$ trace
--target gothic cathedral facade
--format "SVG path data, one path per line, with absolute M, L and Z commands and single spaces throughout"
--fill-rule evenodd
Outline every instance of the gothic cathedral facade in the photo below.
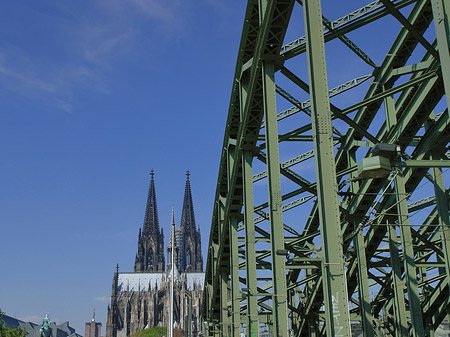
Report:
M 125 337 L 146 328 L 156 326 L 167 326 L 169 321 L 170 293 L 170 272 L 172 267 L 171 254 L 172 241 L 167 248 L 167 269 L 164 254 L 164 233 L 160 228 L 157 208 L 154 173 L 152 169 L 143 227 L 139 229 L 137 253 L 135 259 L 134 272 L 119 272 L 118 266 L 113 278 L 111 303 L 108 307 L 106 337 Z M 189 174 L 188 170 L 186 182 L 181 222 L 179 227 L 174 227 L 174 219 L 172 210 L 172 228 L 175 228 L 174 239 L 174 316 L 175 326 L 186 332 L 190 329 L 193 336 L 197 336 L 201 329 L 201 300 L 203 296 L 203 287 L 204 277 L 200 230 L 196 227 Z

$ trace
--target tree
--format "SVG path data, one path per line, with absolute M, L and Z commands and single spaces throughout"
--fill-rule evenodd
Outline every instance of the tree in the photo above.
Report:
M 135 333 L 130 336 L 134 337 L 159 337 L 166 336 L 167 329 L 166 327 L 158 326 L 159 327 L 154 327 L 142 330 Z
M 4 314 L 0 308 L 0 337 L 25 337 L 28 333 L 25 329 L 19 326 L 20 327 L 15 328 L 11 328 L 5 327 L 4 322 L 2 318 Z
M 162 326 L 158 326 L 138 331 L 128 337 L 165 337 L 168 335 L 167 332 L 167 327 Z M 184 335 L 182 331 L 180 330 L 175 328 L 174 331 L 174 337 L 183 337 Z

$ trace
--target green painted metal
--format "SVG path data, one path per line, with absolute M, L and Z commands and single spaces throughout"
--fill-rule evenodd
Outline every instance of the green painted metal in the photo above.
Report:
M 342 35 L 382 17 L 389 13 L 383 8 L 381 1 L 374 1 L 330 23 L 332 30 L 328 31 L 325 37 L 327 42 Z M 282 55 L 286 58 L 290 58 L 306 51 L 306 37 L 304 36 L 283 46 L 281 50 Z M 415 2 L 414 0 L 396 1 L 395 8 L 400 9 Z M 338 31 L 342 28 L 343 32 Z
M 227 302 L 228 296 L 228 275 L 229 274 L 222 270 L 221 279 L 220 299 L 221 311 L 220 317 L 221 321 L 221 336 L 228 336 L 230 328 L 229 323 L 228 306 Z
M 252 170 L 253 153 L 249 150 L 245 150 L 243 156 L 243 162 L 244 198 L 244 215 L 245 237 L 245 249 L 246 271 L 247 299 L 247 327 L 248 335 L 252 337 L 258 336 L 259 330 L 259 326 L 257 302 L 257 295 L 258 291 L 257 286 L 257 280 L 255 246 L 255 228 L 253 216 L 254 212 L 253 191 Z
M 440 233 L 442 244 L 442 248 L 443 256 L 445 264 L 445 271 L 447 274 L 447 278 L 450 279 L 450 225 L 449 210 L 445 188 L 443 173 L 440 168 L 434 167 L 432 171 L 434 180 L 434 186 L 436 197 L 437 206 L 439 222 L 440 226 Z M 436 154 L 433 155 L 437 158 Z
M 450 189 L 445 185 L 448 181 L 450 127 L 448 109 L 449 56 L 448 5 L 445 0 L 386 0 L 374 1 L 336 18 L 325 18 L 321 13 L 319 0 L 248 0 L 228 112 L 212 218 L 205 282 L 203 313 L 206 335 L 256 336 L 266 330 L 275 336 L 351 336 L 350 320 L 361 328 L 364 336 L 433 336 L 444 318 L 448 317 L 450 266 L 449 236 L 450 224 L 448 213 Z M 397 144 L 402 152 L 388 159 L 393 172 L 386 178 L 361 179 L 356 176 L 357 163 L 363 158 L 372 156 L 372 148 L 377 143 Z M 305 36 L 291 42 L 285 37 L 299 30 L 299 15 L 305 26 Z M 386 38 L 375 27 L 381 23 L 393 26 Z M 333 12 L 326 8 L 331 3 L 323 2 L 328 17 Z M 352 2 L 342 2 L 342 7 L 350 7 Z M 328 78 L 335 89 L 328 90 Z M 323 47 L 333 40 L 331 48 Z
M 281 94 L 285 98 L 293 104 L 296 105 L 292 107 L 277 114 L 277 120 L 280 121 L 286 118 L 294 115 L 301 111 L 310 116 L 310 109 L 311 103 L 309 99 L 303 102 L 298 101 L 279 87 L 277 87 L 277 93 Z M 330 90 L 329 91 L 329 97 L 336 96 L 340 94 L 358 86 L 363 83 L 367 80 L 373 76 L 370 74 L 368 75 L 361 76 L 346 82 Z M 265 128 L 265 124 L 263 121 L 261 128 Z
M 392 264 L 391 279 L 394 296 L 394 302 L 393 309 L 395 329 L 395 335 L 399 337 L 408 336 L 408 324 L 405 307 L 404 288 L 402 281 L 401 262 L 398 251 L 398 247 L 397 234 L 394 226 L 388 224 L 388 235 L 389 243 L 390 259 Z
M 370 303 L 370 294 L 367 263 L 365 242 L 364 241 L 364 235 L 362 230 L 357 232 L 354 238 L 354 244 L 358 267 L 358 290 L 361 312 L 361 325 L 366 337 L 374 337 L 373 324 L 373 318 Z M 350 176 L 351 180 L 350 185 L 350 191 L 355 192 L 358 190 L 358 182 L 353 179 L 357 177 L 355 173 L 351 173 Z M 352 149 L 349 153 L 349 166 L 353 166 L 356 165 L 356 161 L 355 150 Z M 363 219 L 355 219 L 355 227 L 359 226 L 359 222 Z
M 436 36 L 438 41 L 439 47 L 439 55 L 440 61 L 443 80 L 445 88 L 447 102 L 447 106 L 450 106 L 450 20 L 449 22 L 450 5 L 448 1 L 440 0 L 431 0 L 432 10 L 433 8 L 433 14 L 435 18 L 434 22 L 436 31 Z
M 271 244 L 272 273 L 273 279 L 273 307 L 275 336 L 280 337 L 287 336 L 288 332 L 287 317 L 287 298 L 286 287 L 285 264 L 285 256 L 276 252 L 284 249 L 284 241 L 282 211 L 282 205 L 279 158 L 278 147 L 278 137 L 276 115 L 275 88 L 274 77 L 274 66 L 273 62 L 264 61 L 262 65 L 262 71 L 264 91 L 264 115 L 266 122 L 267 165 L 268 179 L 268 187 L 269 213 Z
M 231 327 L 230 332 L 228 336 L 233 337 L 240 337 L 240 302 L 241 296 L 239 286 L 239 271 L 238 248 L 238 236 L 237 232 L 238 220 L 236 217 L 231 217 L 230 224 L 230 260 L 231 292 Z
M 398 221 L 400 226 L 401 241 L 403 253 L 403 258 L 405 274 L 405 278 L 409 302 L 409 314 L 411 319 L 413 336 L 421 337 L 425 335 L 423 324 L 417 279 L 417 271 L 415 263 L 415 257 L 408 213 L 406 198 L 405 180 L 402 172 L 399 171 L 395 179 L 395 187 L 397 202 Z
M 430 168 L 441 167 L 439 168 L 446 167 L 450 167 L 450 160 L 404 160 L 406 161 L 396 162 L 392 162 L 391 164 L 392 166 L 403 167 L 415 167 Z
M 399 256 L 397 234 L 395 226 L 391 225 L 389 222 L 389 218 L 387 218 L 387 227 L 390 257 L 390 261 L 392 266 L 391 273 L 391 281 L 394 295 L 392 303 L 387 303 L 385 309 L 392 308 L 393 312 L 395 336 L 401 337 L 409 335 L 408 330 L 408 325 L 404 293 L 404 286 L 402 280 L 401 260 Z M 391 131 L 397 123 L 397 118 L 395 104 L 393 96 L 388 96 L 384 99 L 386 119 L 386 125 L 387 131 Z M 405 204 L 404 196 L 402 196 L 402 200 L 403 212 L 404 210 Z
M 327 336 L 349 336 L 351 332 L 344 264 L 344 259 L 342 246 L 343 240 L 340 225 L 340 219 L 335 161 L 333 153 L 332 127 L 326 68 L 324 40 L 321 21 L 322 15 L 320 0 L 305 0 L 304 5 L 304 10 L 309 78 L 310 84 L 313 136 L 315 155 L 319 216 L 322 241 L 323 258 L 322 269 L 324 288 L 323 286 Z

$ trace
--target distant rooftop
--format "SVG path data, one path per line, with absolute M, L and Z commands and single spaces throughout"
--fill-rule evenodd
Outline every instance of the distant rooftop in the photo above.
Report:
M 145 291 L 149 289 L 153 290 L 161 287 L 161 283 L 170 279 L 166 273 L 143 273 L 139 272 L 121 273 L 120 271 L 118 278 L 118 291 L 139 291 L 137 290 Z M 178 280 L 186 276 L 186 288 L 189 290 L 193 290 L 195 285 L 199 287 L 203 288 L 205 273 L 195 272 L 190 273 L 188 272 L 186 273 L 178 274 L 176 278 Z
M 27 337 L 40 337 L 39 329 L 43 324 L 38 324 L 31 322 L 25 322 L 21 320 L 5 314 L 1 318 L 4 322 L 4 326 L 10 328 L 16 328 L 20 326 L 25 329 L 28 333 Z M 76 330 L 70 326 L 68 321 L 58 325 L 54 322 L 50 323 L 53 330 L 53 336 L 62 337 L 84 337 L 74 331 Z
M 4 322 L 4 326 L 8 328 L 16 328 L 20 326 L 24 326 L 24 325 L 28 324 L 33 327 L 33 328 L 38 326 L 38 324 L 30 322 L 25 322 L 16 318 L 12 317 L 8 315 L 4 314 L 0 319 L 2 319 Z

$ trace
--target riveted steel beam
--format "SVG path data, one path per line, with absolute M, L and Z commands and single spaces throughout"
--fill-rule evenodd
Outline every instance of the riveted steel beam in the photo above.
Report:
M 326 331 L 329 336 L 349 336 L 351 332 L 348 308 L 348 300 L 342 246 L 342 235 L 340 227 L 340 217 L 337 190 L 335 161 L 333 153 L 332 128 L 326 68 L 324 40 L 321 22 L 322 15 L 320 0 L 305 0 L 304 9 L 308 67 L 310 86 L 314 149 L 316 154 L 315 158 L 317 183 L 318 204 L 323 255 L 324 260 L 322 269 L 324 286 L 323 288 L 326 319 Z
M 249 0 L 246 12 L 229 107 L 212 218 L 205 282 L 203 318 L 211 336 L 220 333 L 256 335 L 267 331 L 276 336 L 326 336 L 351 335 L 350 320 L 360 328 L 364 336 L 386 335 L 399 336 L 432 336 L 448 313 L 449 299 L 449 258 L 447 236 L 449 200 L 448 174 L 450 135 L 450 117 L 448 113 L 448 10 L 444 0 L 420 0 L 374 1 L 339 18 L 325 18 L 321 13 L 319 0 L 295 1 Z M 377 143 L 398 145 L 401 150 L 389 157 L 391 172 L 387 177 L 358 177 L 357 164 L 361 158 L 374 156 L 373 149 Z M 297 32 L 299 14 L 305 25 L 305 37 L 290 43 L 284 35 Z M 339 66 L 325 67 L 325 49 L 329 60 L 339 60 Z M 367 74 L 368 64 L 373 73 L 348 81 L 347 74 Z M 323 3 L 327 13 L 333 13 L 334 2 Z M 333 83 L 342 83 L 329 91 L 328 80 Z M 296 24 L 289 18 L 294 10 Z

